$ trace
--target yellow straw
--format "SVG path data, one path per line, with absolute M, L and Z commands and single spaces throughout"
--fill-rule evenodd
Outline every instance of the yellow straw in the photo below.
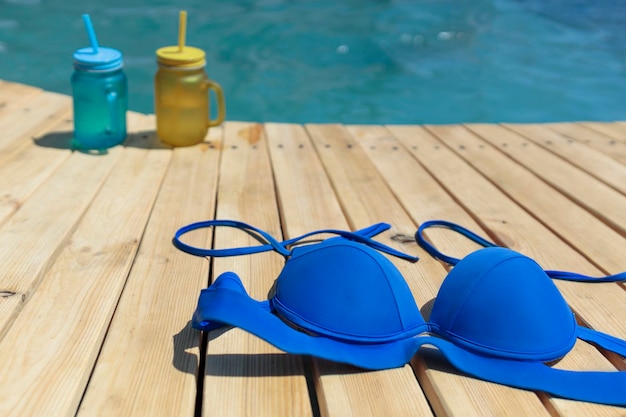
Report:
M 186 11 L 180 11 L 179 16 L 179 25 L 178 42 L 179 52 L 183 51 L 185 45 L 186 27 L 187 14 Z

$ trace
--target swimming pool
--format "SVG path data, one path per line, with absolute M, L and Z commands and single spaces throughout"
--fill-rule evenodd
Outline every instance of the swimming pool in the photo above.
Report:
M 528 122 L 579 120 L 625 120 L 626 112 L 626 2 L 619 0 L 366 0 L 235 0 L 227 1 L 205 0 L 172 1 L 156 0 L 111 0 L 105 3 L 92 0 L 3 0 L 0 4 L 0 78 L 39 86 L 54 91 L 70 94 L 71 56 L 74 49 L 88 45 L 80 14 L 90 13 L 101 44 L 122 50 L 129 82 L 131 110 L 153 112 L 153 79 L 156 68 L 154 52 L 158 47 L 175 44 L 180 7 L 189 12 L 187 43 L 206 50 L 208 75 L 221 84 L 226 94 L 228 120 L 298 122 L 389 123 Z

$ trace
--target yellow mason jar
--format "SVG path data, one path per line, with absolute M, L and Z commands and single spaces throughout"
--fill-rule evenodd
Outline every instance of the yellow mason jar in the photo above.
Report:
M 205 52 L 198 48 L 178 45 L 160 48 L 156 51 L 158 68 L 155 78 L 155 111 L 157 127 L 157 134 L 162 141 L 173 146 L 189 146 L 202 142 L 210 127 L 219 125 L 225 119 L 225 106 L 222 88 L 216 82 L 209 80 L 205 72 Z M 210 120 L 210 99 L 209 95 L 211 90 L 215 92 L 218 109 L 216 120 Z

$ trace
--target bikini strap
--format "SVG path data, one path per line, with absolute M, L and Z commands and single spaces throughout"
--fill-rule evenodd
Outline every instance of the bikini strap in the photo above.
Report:
M 225 257 L 236 256 L 265 252 L 270 250 L 274 250 L 284 256 L 288 256 L 290 252 L 268 233 L 262 230 L 242 222 L 229 220 L 209 220 L 193 223 L 179 228 L 175 233 L 173 240 L 173 245 L 180 250 L 195 256 Z M 180 239 L 182 235 L 195 230 L 218 226 L 233 227 L 253 233 L 261 237 L 268 243 L 263 245 L 238 248 L 220 249 L 213 249 L 199 248 L 182 242 Z
M 452 230 L 462 235 L 484 247 L 494 247 L 499 246 L 494 243 L 489 241 L 473 232 L 457 224 L 443 220 L 430 220 L 421 224 L 418 229 L 415 236 L 417 243 L 428 253 L 433 257 L 454 266 L 461 260 L 444 254 L 437 249 L 423 237 L 424 230 L 431 227 L 439 227 Z
M 563 398 L 609 405 L 626 406 L 626 371 L 575 371 L 552 368 L 540 362 L 515 360 L 491 357 L 474 353 L 464 349 L 445 340 L 432 337 L 417 337 L 413 339 L 417 346 L 430 345 L 436 347 L 451 364 L 460 371 L 480 379 L 523 389 L 537 391 L 539 390 Z
M 355 232 L 332 229 L 325 229 L 312 232 L 281 242 L 272 237 L 269 233 L 240 221 L 228 220 L 210 220 L 190 224 L 177 230 L 173 239 L 174 246 L 185 252 L 196 256 L 223 257 L 236 256 L 259 253 L 273 250 L 286 257 L 292 255 L 289 247 L 308 237 L 318 234 L 334 234 L 346 239 L 367 245 L 372 248 L 396 257 L 413 262 L 418 262 L 418 258 L 394 249 L 370 238 L 390 228 L 390 224 L 378 223 Z M 199 248 L 182 242 L 180 238 L 186 233 L 198 229 L 218 226 L 232 227 L 254 233 L 268 243 L 261 245 L 237 248 L 215 249 Z
M 577 337 L 588 342 L 595 344 L 605 349 L 626 357 L 626 340 L 619 339 L 611 335 L 578 325 L 577 328 Z
M 546 274 L 553 279 L 557 279 L 566 281 L 570 281 L 592 283 L 606 283 L 626 281 L 626 271 L 617 274 L 604 276 L 600 277 L 595 277 L 582 274 L 564 271 L 552 270 L 545 270 Z
M 455 223 L 443 220 L 431 220 L 425 222 L 420 225 L 415 235 L 417 243 L 428 253 L 435 258 L 451 265 L 456 265 L 461 259 L 443 254 L 424 238 L 423 234 L 426 229 L 432 227 L 439 227 L 452 230 L 464 236 L 470 240 L 484 247 L 497 247 L 498 245 Z M 626 281 L 626 271 L 617 274 L 600 277 L 594 277 L 582 274 L 572 272 L 553 270 L 545 270 L 545 272 L 550 278 L 568 281 L 595 283 L 617 282 Z

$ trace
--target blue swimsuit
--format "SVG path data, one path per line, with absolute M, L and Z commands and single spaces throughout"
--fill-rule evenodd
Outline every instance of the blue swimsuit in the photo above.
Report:
M 265 232 L 238 221 L 216 220 L 191 224 L 178 230 L 173 241 L 177 248 L 197 256 L 235 256 L 274 250 L 287 259 L 276 281 L 275 291 L 269 300 L 257 301 L 249 297 L 238 276 L 232 272 L 221 274 L 209 288 L 202 290 L 192 322 L 194 328 L 207 331 L 224 326 L 239 327 L 265 340 L 285 352 L 310 355 L 369 369 L 386 369 L 406 365 L 422 346 L 434 346 L 459 370 L 478 378 L 519 388 L 544 391 L 565 398 L 607 404 L 626 406 L 626 372 L 598 372 L 558 370 L 543 364 L 559 359 L 569 352 L 579 338 L 626 356 L 626 341 L 577 325 L 574 315 L 550 278 L 591 281 L 591 277 L 557 271 L 545 271 L 533 260 L 512 250 L 496 246 L 467 230 L 448 222 L 436 221 L 426 223 L 417 231 L 416 240 L 432 255 L 454 265 L 441 286 L 428 323 L 424 320 L 409 288 L 399 271 L 381 252 L 414 262 L 418 260 L 370 238 L 390 228 L 383 222 L 355 232 L 320 230 L 281 243 Z M 179 237 L 192 230 L 212 226 L 227 226 L 243 229 L 265 240 L 268 244 L 252 247 L 229 249 L 201 249 L 184 244 Z M 423 238 L 422 231 L 431 226 L 449 227 L 486 246 L 460 260 L 443 255 Z M 297 246 L 298 242 L 317 233 L 329 233 L 339 235 L 320 242 Z M 626 275 L 622 274 L 600 279 L 604 281 L 624 280 Z

